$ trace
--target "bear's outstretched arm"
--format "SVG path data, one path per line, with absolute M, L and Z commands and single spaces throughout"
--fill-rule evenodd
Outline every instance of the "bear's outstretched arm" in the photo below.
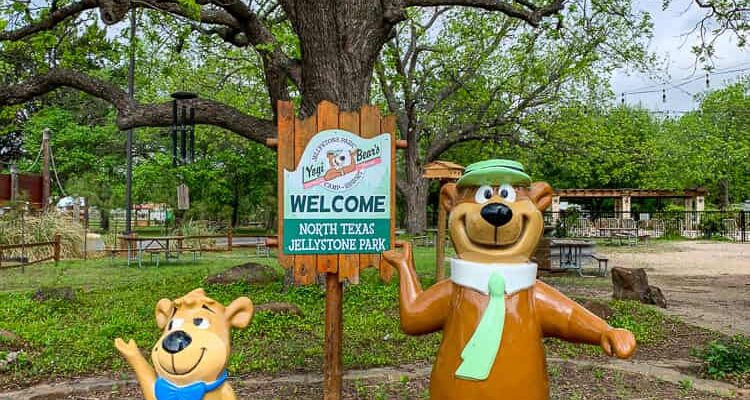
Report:
M 439 330 L 443 327 L 449 308 L 453 285 L 450 280 L 444 280 L 423 291 L 414 267 L 410 243 L 404 242 L 404 253 L 392 250 L 383 253 L 384 259 L 391 265 L 399 271 L 400 279 L 400 313 L 402 330 L 407 334 L 416 335 L 431 333 Z
M 138 382 L 142 390 L 142 392 L 146 400 L 157 400 L 155 396 L 154 390 L 156 379 L 156 374 L 154 370 L 143 356 L 133 340 L 126 342 L 119 338 L 115 338 L 115 346 L 134 370 Z
M 608 355 L 615 355 L 620 358 L 629 358 L 635 350 L 636 344 L 633 334 L 627 330 L 612 328 L 603 320 L 550 286 L 538 280 L 534 286 L 536 314 L 544 335 L 559 338 L 571 342 L 583 343 L 601 346 Z

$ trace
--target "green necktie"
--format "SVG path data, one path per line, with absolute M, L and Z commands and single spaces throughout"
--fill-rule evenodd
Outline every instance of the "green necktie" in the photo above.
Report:
M 484 380 L 488 377 L 500 347 L 505 319 L 505 281 L 502 274 L 495 272 L 490 276 L 489 286 L 490 301 L 473 335 L 463 350 L 461 356 L 463 361 L 455 373 L 458 378 L 470 380 Z

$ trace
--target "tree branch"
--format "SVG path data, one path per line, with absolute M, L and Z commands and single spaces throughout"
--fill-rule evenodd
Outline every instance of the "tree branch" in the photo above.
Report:
M 429 147 L 425 156 L 425 162 L 430 162 L 435 160 L 444 152 L 456 144 L 468 141 L 490 139 L 502 137 L 513 137 L 512 133 L 500 135 L 486 131 L 518 123 L 519 117 L 524 111 L 548 102 L 548 99 L 542 98 L 542 94 L 551 88 L 556 91 L 561 83 L 557 74 L 553 73 L 547 82 L 540 85 L 521 99 L 516 106 L 506 112 L 491 120 L 483 123 L 474 122 L 455 129 L 449 129 L 448 133 L 433 141 Z M 490 108 L 490 102 L 484 104 L 477 117 L 476 121 L 482 121 Z M 501 90 L 502 84 L 495 89 L 496 92 Z
M 428 163 L 437 160 L 442 154 L 453 146 L 460 143 L 477 140 L 497 140 L 501 138 L 509 138 L 513 137 L 513 133 L 502 134 L 490 133 L 482 133 L 477 131 L 479 127 L 477 126 L 466 132 L 453 136 L 451 136 L 439 141 L 435 141 L 425 156 L 425 163 Z
M 23 103 L 62 87 L 70 87 L 111 103 L 118 111 L 117 125 L 121 129 L 128 129 L 138 127 L 157 127 L 170 126 L 172 122 L 172 102 L 142 105 L 129 98 L 125 91 L 110 83 L 77 71 L 62 69 L 53 69 L 45 74 L 37 76 L 18 84 L 0 86 L 0 105 L 6 106 Z M 245 114 L 233 107 L 211 100 L 197 98 L 189 102 L 195 110 L 195 120 L 197 124 L 205 124 L 221 127 L 252 140 L 265 144 L 266 139 L 275 136 L 275 128 L 272 122 Z
M 196 98 L 188 102 L 195 110 L 195 123 L 220 127 L 254 141 L 265 145 L 268 138 L 276 137 L 276 128 L 272 121 L 251 116 L 244 113 L 235 108 L 222 103 L 207 99 Z M 172 125 L 172 101 L 156 104 L 135 105 L 129 112 L 120 112 L 117 120 L 118 128 L 123 129 L 142 127 L 166 127 Z
M 98 5 L 98 0 L 82 0 L 82 1 L 70 4 L 64 7 L 51 12 L 46 18 L 14 30 L 0 32 L 0 41 L 4 41 L 8 40 L 15 41 L 35 33 L 53 28 L 54 26 L 67 19 L 78 14 L 84 10 L 96 8 Z
M 520 19 L 537 28 L 543 18 L 560 12 L 564 7 L 565 0 L 551 0 L 548 4 L 541 6 L 532 5 L 530 1 L 525 0 L 521 1 L 517 1 L 517 5 L 506 1 L 496 0 L 408 0 L 405 2 L 407 7 L 414 6 L 430 7 L 441 6 L 461 6 L 479 8 L 490 11 L 497 11 L 514 18 Z

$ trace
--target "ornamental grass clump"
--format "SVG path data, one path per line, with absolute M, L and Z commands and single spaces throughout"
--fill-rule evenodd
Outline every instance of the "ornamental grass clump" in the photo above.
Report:
M 173 234 L 187 237 L 216 235 L 217 231 L 213 229 L 206 223 L 201 221 L 190 220 L 185 222 L 184 222 L 178 227 L 174 229 Z M 200 248 L 202 245 L 208 247 L 213 247 L 216 243 L 216 239 L 187 239 L 184 244 L 189 247 Z
M 11 213 L 0 217 L 0 245 L 16 245 L 49 242 L 54 241 L 55 234 L 59 234 L 61 238 L 61 258 L 81 258 L 83 254 L 83 247 L 85 231 L 82 225 L 68 217 L 54 212 L 38 215 L 25 215 L 17 213 Z M 4 251 L 4 257 L 24 258 L 30 260 L 48 257 L 52 255 L 52 246 L 18 248 Z

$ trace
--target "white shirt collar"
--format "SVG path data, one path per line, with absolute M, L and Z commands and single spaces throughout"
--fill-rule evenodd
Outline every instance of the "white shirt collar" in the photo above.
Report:
M 451 258 L 451 280 L 455 283 L 462 286 L 477 290 L 485 294 L 489 293 L 488 283 L 491 275 L 494 273 L 498 273 L 502 274 L 505 280 L 506 294 L 511 294 L 528 288 L 534 285 L 536 280 L 537 268 L 537 264 L 533 263 L 480 263 L 468 261 L 460 259 Z

